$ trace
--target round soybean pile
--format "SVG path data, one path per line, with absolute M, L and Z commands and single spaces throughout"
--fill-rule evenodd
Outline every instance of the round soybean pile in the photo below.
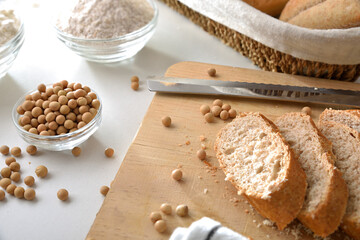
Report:
M 100 106 L 100 102 L 97 96 L 90 88 L 79 83 L 68 83 L 65 79 L 63 81 L 56 83 L 51 87 L 47 87 L 43 84 L 40 84 L 37 91 L 30 95 L 26 95 L 26 100 L 19 106 L 17 107 L 17 111 L 21 116 L 18 121 L 20 126 L 22 126 L 24 130 L 34 134 L 48 136 L 60 135 L 73 132 L 83 127 L 91 121 L 96 115 Z

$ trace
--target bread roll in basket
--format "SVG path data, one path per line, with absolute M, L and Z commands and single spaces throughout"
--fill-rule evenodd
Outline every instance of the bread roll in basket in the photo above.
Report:
M 326 30 L 310 29 L 297 26 L 281 21 L 254 8 L 241 0 L 161 0 L 171 7 L 191 20 L 209 33 L 219 38 L 225 43 L 252 60 L 254 64 L 267 71 L 279 72 L 300 75 L 346 81 L 354 81 L 360 76 L 360 26 L 346 29 L 330 29 Z

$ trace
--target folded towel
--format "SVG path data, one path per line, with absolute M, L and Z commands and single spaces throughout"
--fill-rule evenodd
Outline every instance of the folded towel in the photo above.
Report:
M 169 240 L 249 240 L 249 239 L 223 226 L 218 222 L 206 217 L 205 217 L 191 224 L 190 228 L 178 228 L 174 231 Z

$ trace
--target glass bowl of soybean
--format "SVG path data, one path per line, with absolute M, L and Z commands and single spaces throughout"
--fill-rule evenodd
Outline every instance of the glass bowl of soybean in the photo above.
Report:
M 93 134 L 94 134 L 101 124 L 102 116 L 102 102 L 98 94 L 91 89 L 91 92 L 95 94 L 94 98 L 92 100 L 96 99 L 98 104 L 96 112 L 92 110 L 92 120 L 77 129 L 73 129 L 59 135 L 52 133 L 52 135 L 42 135 L 30 132 L 29 131 L 29 127 L 37 129 L 40 124 L 36 127 L 36 121 L 32 126 L 31 123 L 25 125 L 21 123 L 21 118 L 25 115 L 33 114 L 32 111 L 25 111 L 18 108 L 27 100 L 33 102 L 35 109 L 37 102 L 32 99 L 33 94 L 40 92 L 41 98 L 36 100 L 42 99 L 44 101 L 48 100 L 45 95 L 47 93 L 37 89 L 30 91 L 18 99 L 12 110 L 12 119 L 18 133 L 24 141 L 39 148 L 40 148 L 52 151 L 58 151 L 69 150 L 79 145 L 88 139 Z M 45 86 L 47 90 L 50 88 L 54 89 L 55 84 L 50 84 Z M 69 87 L 61 89 L 65 91 L 70 91 Z M 57 93 L 53 92 L 48 98 Z M 77 126 L 80 121 L 76 118 Z M 48 131 L 50 127 L 46 126 L 46 131 Z M 38 119 L 39 116 L 36 118 L 32 115 L 33 119 Z M 41 115 L 44 115 L 45 109 Z M 64 125 L 58 124 L 59 127 Z M 68 117 L 64 116 L 65 120 Z M 57 111 L 51 111 L 55 113 Z M 59 115 L 59 110 L 57 114 Z
M 3 76 L 7 75 L 6 74 L 13 64 L 23 44 L 25 37 L 24 30 L 24 26 L 23 22 L 19 18 L 20 24 L 17 34 L 14 37 L 4 44 L 0 46 L 0 80 Z

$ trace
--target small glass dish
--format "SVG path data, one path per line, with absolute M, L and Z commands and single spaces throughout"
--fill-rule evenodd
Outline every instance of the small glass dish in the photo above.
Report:
M 58 39 L 74 52 L 89 61 L 104 63 L 115 63 L 132 57 L 141 50 L 154 34 L 158 18 L 158 8 L 153 0 L 148 0 L 154 11 L 154 15 L 151 21 L 141 28 L 133 32 L 116 38 L 108 39 L 87 39 L 75 37 L 63 32 L 55 25 L 55 29 Z
M 12 65 L 17 56 L 20 49 L 23 44 L 24 40 L 24 26 L 22 21 L 20 19 L 21 23 L 19 29 L 16 35 L 10 40 L 3 45 L 0 46 L 0 78 L 1 78 L 6 75 L 6 74 Z
M 87 140 L 90 136 L 96 132 L 100 125 L 102 120 L 102 102 L 99 96 L 96 92 L 92 90 L 97 96 L 97 98 L 100 102 L 100 106 L 95 117 L 87 124 L 83 127 L 73 132 L 64 134 L 63 135 L 47 136 L 37 135 L 29 132 L 23 129 L 23 127 L 19 125 L 19 119 L 22 115 L 19 114 L 16 109 L 20 105 L 25 101 L 25 97 L 30 94 L 31 94 L 37 91 L 35 90 L 29 92 L 24 95 L 18 100 L 13 108 L 12 113 L 12 119 L 18 133 L 27 143 L 34 145 L 40 148 L 52 151 L 60 151 L 67 150 L 71 149 Z M 53 85 L 46 85 L 49 87 Z

